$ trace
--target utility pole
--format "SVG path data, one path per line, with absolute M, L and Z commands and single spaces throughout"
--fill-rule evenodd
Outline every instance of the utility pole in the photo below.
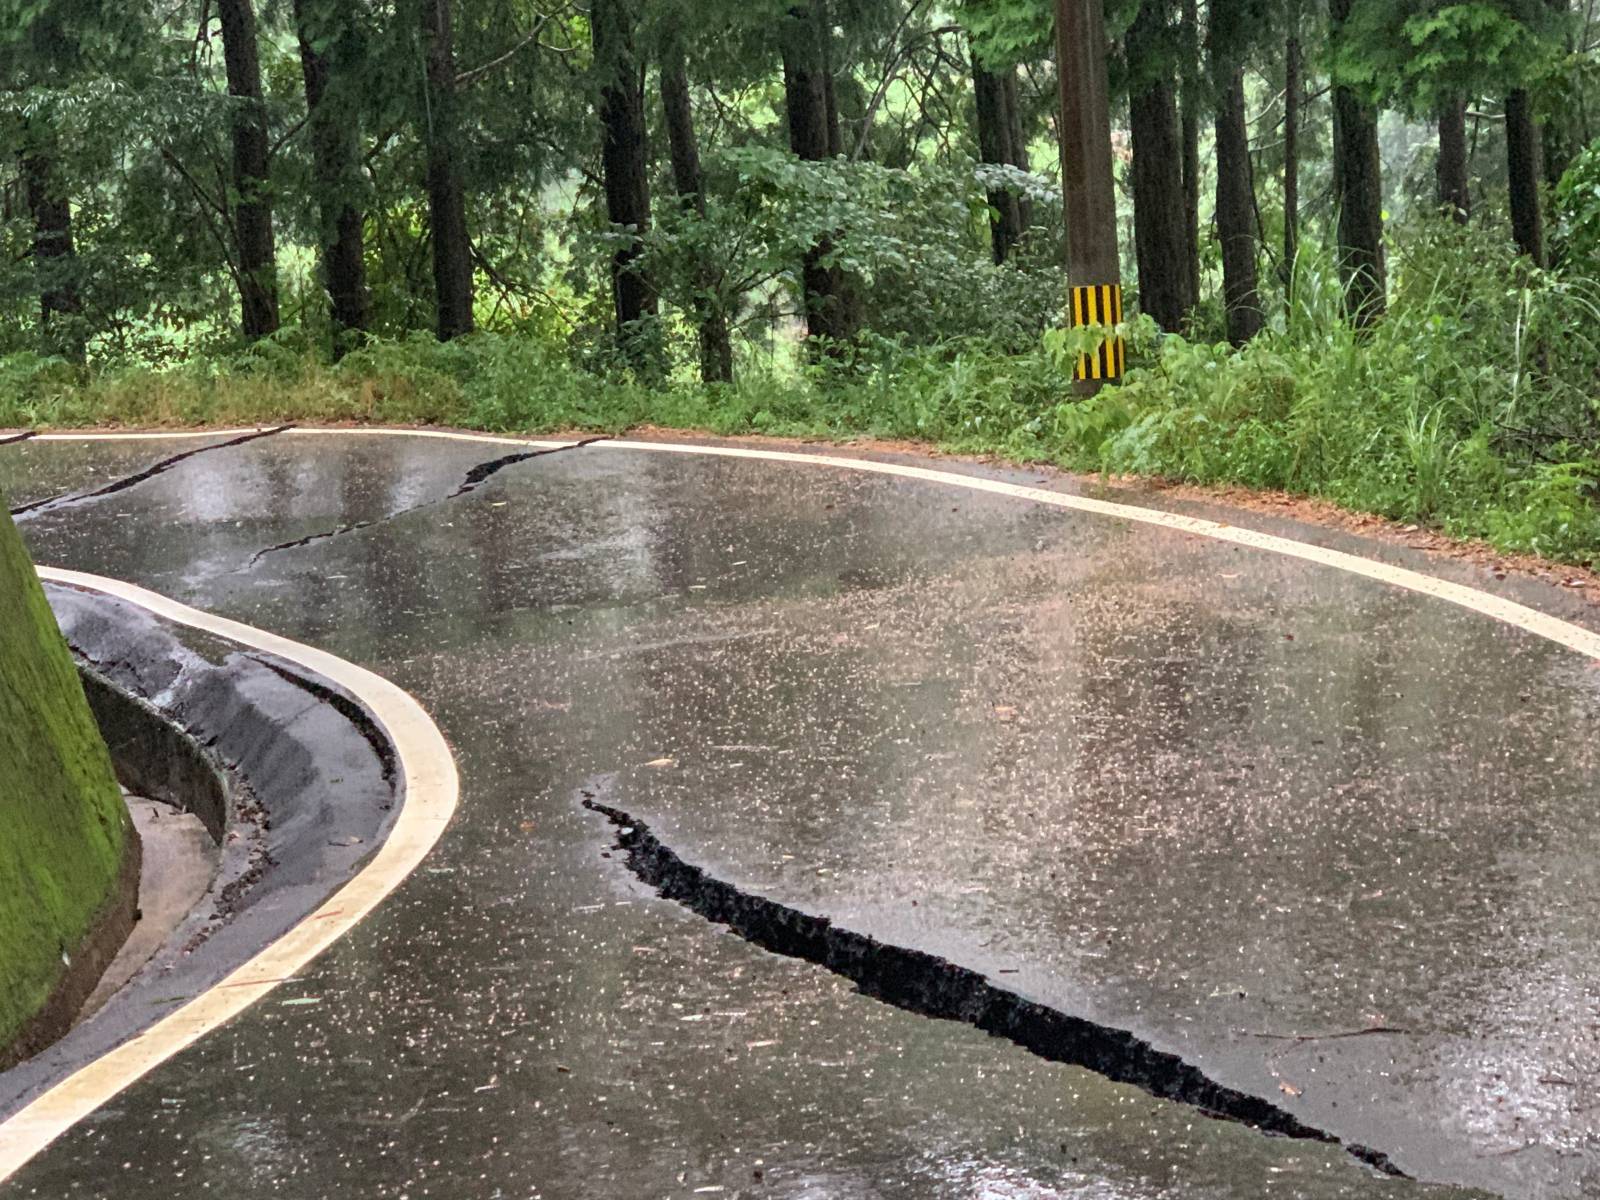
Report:
M 1112 155 L 1103 0 L 1056 0 L 1058 65 L 1061 93 L 1060 135 L 1073 326 L 1114 327 L 1122 322 L 1122 293 Z M 1084 394 L 1094 394 L 1104 381 L 1120 379 L 1125 364 L 1122 339 L 1111 336 L 1097 353 L 1080 358 L 1077 374 Z

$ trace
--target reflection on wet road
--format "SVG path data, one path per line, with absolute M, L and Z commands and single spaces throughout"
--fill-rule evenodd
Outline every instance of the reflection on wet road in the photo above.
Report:
M 123 491 L 38 512 L 22 525 L 40 562 L 108 574 L 337 653 L 388 676 L 422 700 L 455 746 L 464 788 L 458 818 L 422 871 L 303 978 L 137 1085 L 22 1172 L 7 1195 L 542 1196 L 1416 1196 L 1431 1189 L 1378 1177 L 1333 1147 L 1268 1138 L 980 1034 L 877 1004 L 821 968 L 765 953 L 643 887 L 610 849 L 613 830 L 578 803 L 594 787 L 715 878 L 883 941 L 948 958 L 1025 997 L 1137 1035 L 1313 1126 L 1384 1151 L 1419 1178 L 1520 1195 L 1581 1196 L 1600 1186 L 1597 1017 L 1596 738 L 1600 680 L 1582 657 L 1484 617 L 1332 570 L 1181 534 L 922 482 L 803 466 L 591 446 L 511 464 L 452 496 L 505 446 L 394 437 L 290 434 L 202 452 Z M 16 504 L 95 489 L 192 444 L 29 442 L 0 448 L 0 487 Z

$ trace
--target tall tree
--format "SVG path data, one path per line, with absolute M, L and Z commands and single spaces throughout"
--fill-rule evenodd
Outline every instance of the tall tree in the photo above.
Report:
M 237 271 L 241 302 L 243 332 L 248 339 L 270 335 L 279 328 L 277 274 L 269 168 L 270 146 L 267 113 L 263 94 L 256 19 L 250 0 L 215 0 L 222 32 L 228 92 L 232 98 L 233 220 L 238 257 Z
M 828 140 L 828 157 L 837 157 L 845 153 L 838 101 L 837 70 L 834 31 L 830 0 L 809 0 L 809 9 L 816 26 L 816 37 L 820 52 L 820 74 L 822 86 L 825 118 Z
M 318 233 L 322 280 L 330 300 L 335 358 L 347 349 L 348 335 L 366 330 L 368 321 L 363 214 L 355 201 L 359 152 L 359 124 L 350 117 L 355 98 L 351 76 L 359 50 L 354 27 L 354 7 L 343 0 L 294 0 L 293 7 L 307 106 L 320 227 Z
M 1457 95 L 1445 99 L 1439 107 L 1438 122 L 1437 202 L 1441 210 L 1461 224 L 1468 224 L 1471 214 L 1471 200 L 1469 178 L 1469 154 L 1466 126 L 1467 102 L 1464 96 Z
M 660 74 L 660 88 L 675 188 L 680 202 L 704 220 L 708 210 L 689 80 L 681 41 L 673 36 L 664 50 Z M 716 282 L 710 264 L 702 263 L 696 267 L 696 296 L 693 316 L 697 329 L 702 381 L 709 383 L 725 383 L 733 381 L 732 349 L 727 318 L 711 294 Z
M 1304 85 L 1303 80 L 1303 52 L 1300 34 L 1298 6 L 1292 4 L 1289 30 L 1285 43 L 1284 156 L 1283 179 L 1284 207 L 1284 249 L 1282 266 L 1284 282 L 1290 299 L 1293 295 L 1294 277 L 1299 251 L 1300 217 L 1300 132 Z
M 1258 282 L 1258 253 L 1243 67 L 1225 65 L 1219 79 L 1220 97 L 1215 127 L 1217 172 L 1216 219 L 1222 258 L 1228 338 L 1235 345 L 1242 345 L 1261 331 L 1263 319 Z
M 976 48 L 971 52 L 980 161 L 987 164 L 1014 165 L 1018 155 L 1012 141 L 1017 124 L 1010 106 L 1015 102 L 1015 67 L 1007 67 L 1003 72 L 990 69 L 984 65 Z M 1003 188 L 990 191 L 988 198 L 991 209 L 991 236 L 994 261 L 1002 265 L 1025 230 L 1020 199 L 1013 189 Z M 1012 83 L 1008 92 L 1007 75 Z
M 1180 98 L 1184 200 L 1184 227 L 1189 294 L 1197 303 L 1200 293 L 1200 284 L 1201 100 L 1196 71 L 1192 68 L 1199 60 L 1200 30 L 1198 0 L 1183 0 L 1182 24 L 1183 58 L 1186 68 Z
M 1140 307 L 1168 332 L 1180 331 L 1196 299 L 1191 291 L 1182 173 L 1173 167 L 1181 162 L 1181 135 L 1170 53 L 1170 0 L 1143 0 L 1125 40 L 1130 82 L 1130 123 L 1132 135 L 1132 182 Z
M 474 272 L 463 185 L 457 153 L 459 137 L 458 90 L 449 0 L 414 0 L 421 35 L 424 66 L 422 121 L 421 133 L 427 160 L 426 178 L 437 312 L 437 336 L 443 342 L 474 331 Z
M 1011 165 L 1022 171 L 1032 172 L 1032 165 L 1029 141 L 1026 131 L 1017 68 L 1014 66 L 1002 73 L 1002 85 L 1010 126 Z M 1033 223 L 1033 201 L 1025 194 L 1019 194 L 1017 200 L 1022 229 L 1026 231 Z
M 1545 245 L 1541 190 L 1543 175 L 1542 146 L 1529 92 L 1524 88 L 1515 88 L 1507 95 L 1505 110 L 1510 206 L 1514 239 L 1521 253 L 1537 265 L 1545 264 Z
M 1542 28 L 1553 52 L 1568 63 L 1590 49 L 1581 44 L 1578 36 L 1584 24 L 1592 24 L 1595 14 L 1595 5 L 1588 5 L 1582 25 L 1578 20 L 1570 0 L 1544 0 L 1542 13 L 1537 14 L 1537 22 Z M 1546 121 L 1543 129 L 1542 152 L 1546 181 L 1553 189 L 1566 173 L 1581 142 L 1573 133 L 1577 122 L 1568 117 Z M 1580 111 L 1584 108 L 1581 102 L 1576 106 Z
M 1338 233 L 1341 273 L 1344 281 L 1347 308 L 1354 323 L 1364 326 L 1374 324 L 1386 309 L 1386 271 L 1383 242 L 1381 164 L 1376 110 L 1347 82 L 1336 81 L 1333 91 L 1334 123 L 1334 189 L 1339 212 Z M 1331 28 L 1336 40 L 1351 16 L 1353 0 L 1329 0 Z
M 86 347 L 70 201 L 39 121 L 28 121 L 20 164 L 27 204 L 33 221 L 32 256 L 38 281 L 41 350 L 81 364 L 86 358 Z
M 840 143 L 828 56 L 825 47 L 825 10 L 814 1 L 790 6 L 780 28 L 784 80 L 786 121 L 791 149 L 801 160 L 822 161 L 832 156 L 834 146 Z M 824 237 L 806 254 L 802 274 L 805 314 L 809 336 L 839 344 L 855 334 L 858 318 L 843 269 L 829 262 L 833 252 L 831 239 Z
M 1559 136 L 1539 129 L 1531 87 L 1550 77 L 1567 53 L 1571 28 L 1570 0 L 1513 0 L 1512 9 L 1521 34 L 1524 54 L 1515 58 L 1511 69 L 1514 86 L 1508 91 L 1505 110 L 1510 204 L 1514 239 L 1521 253 L 1537 265 L 1546 265 L 1546 246 L 1541 194 L 1549 173 L 1562 175 L 1566 153 Z M 1547 134 L 1549 149 L 1563 160 L 1550 173 L 1546 162 Z
M 590 20 L 595 66 L 600 82 L 599 116 L 602 128 L 602 158 L 608 220 L 625 232 L 611 262 L 612 289 L 619 341 L 641 367 L 646 364 L 640 323 L 658 313 L 657 297 L 643 271 L 643 239 L 651 220 L 642 71 L 635 53 L 636 14 L 632 0 L 593 0 Z
M 1254 50 L 1268 42 L 1274 15 L 1261 0 L 1211 0 L 1206 55 L 1210 87 L 1217 100 L 1215 119 L 1216 171 L 1216 226 L 1221 253 L 1228 338 L 1240 346 L 1262 330 L 1263 316 L 1259 286 L 1259 234 L 1245 85 L 1245 63 Z

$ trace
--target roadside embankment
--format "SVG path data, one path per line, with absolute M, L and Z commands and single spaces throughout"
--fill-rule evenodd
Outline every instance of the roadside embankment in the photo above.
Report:
M 13 523 L 0 504 L 0 1069 L 29 1055 L 64 1032 L 136 920 L 140 845 L 127 815 L 104 741 L 90 712 L 77 671 Z

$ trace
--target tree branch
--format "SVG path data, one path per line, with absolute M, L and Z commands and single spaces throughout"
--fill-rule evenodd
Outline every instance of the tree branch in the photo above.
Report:
M 455 81 L 457 87 L 468 86 L 511 60 L 529 46 L 537 43 L 544 28 L 558 15 L 562 14 L 566 11 L 566 7 L 555 13 L 547 14 L 538 21 L 530 32 L 521 40 L 501 55 L 475 68 L 458 74 Z M 555 47 L 548 47 L 559 52 L 563 48 Z
M 279 152 L 309 123 L 310 113 L 308 112 L 293 123 L 269 149 L 268 154 L 269 159 L 276 158 Z
M 163 147 L 160 153 L 163 160 L 178 173 L 201 203 L 200 211 L 209 231 L 212 235 L 223 255 L 227 269 L 236 286 L 242 286 L 242 281 L 234 257 L 233 245 L 225 236 L 209 209 L 214 209 L 226 225 L 231 224 L 227 209 L 210 196 L 170 149 Z

